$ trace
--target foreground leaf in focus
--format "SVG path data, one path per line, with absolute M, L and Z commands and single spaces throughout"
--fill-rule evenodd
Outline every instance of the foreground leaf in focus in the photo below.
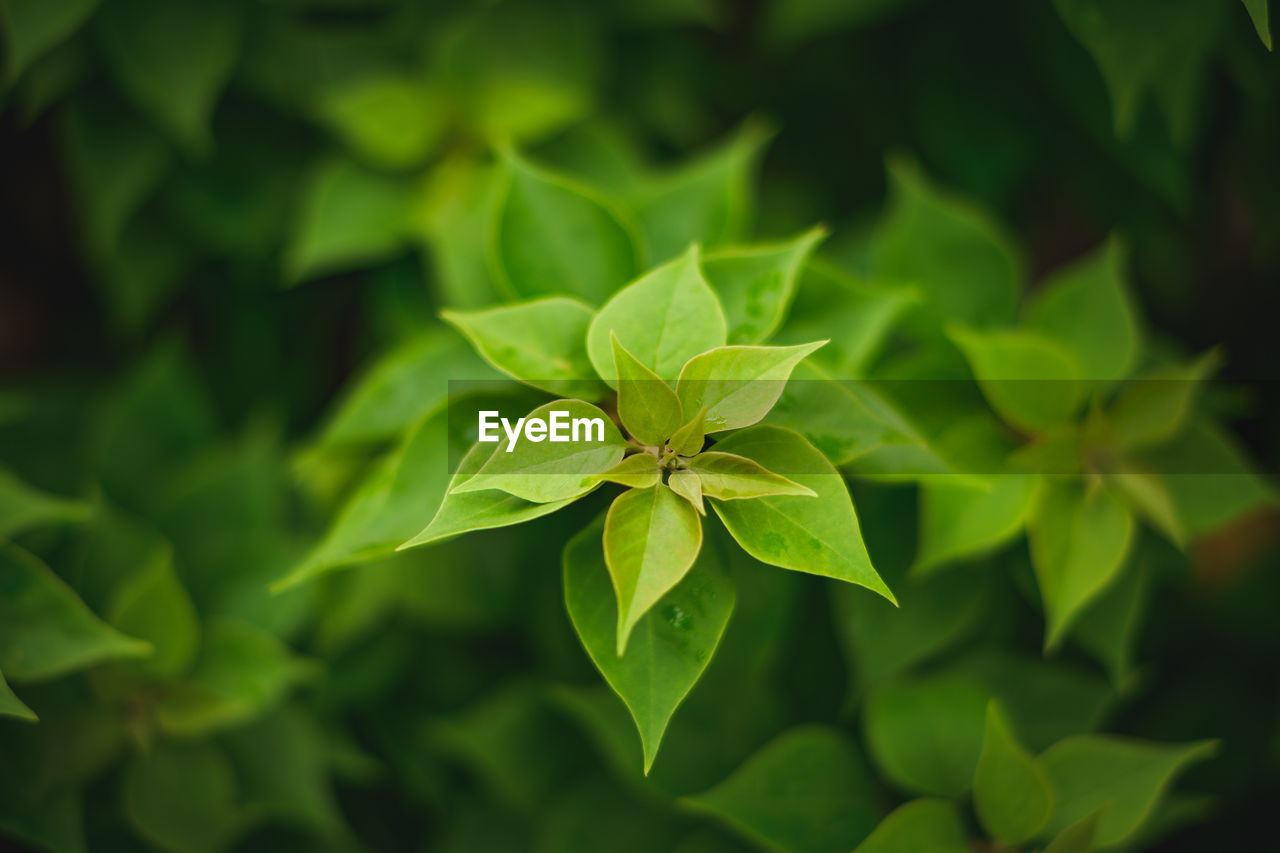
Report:
M 143 657 L 153 652 L 150 645 L 119 632 L 95 616 L 72 589 L 36 557 L 14 545 L 0 544 L 0 671 L 16 680 L 44 680 L 110 659 Z
M 713 349 L 691 358 L 681 369 L 676 390 L 684 412 L 694 412 L 705 409 L 704 419 L 709 433 L 746 427 L 761 421 L 779 399 L 795 366 L 803 359 L 827 343 L 823 341 L 787 347 L 752 346 L 726 346 Z
M 617 634 L 617 654 L 621 657 L 625 652 L 631 632 L 640 618 L 686 575 L 701 549 L 703 536 L 701 521 L 693 507 L 663 483 L 646 489 L 630 489 L 617 498 L 609 508 L 604 525 L 603 538 L 604 555 L 616 594 L 618 607 Z
M 647 446 L 661 447 L 682 425 L 682 412 L 680 400 L 670 386 L 628 352 L 617 339 L 616 335 L 611 335 L 611 341 L 618 386 L 617 410 L 620 420 L 631 436 Z
M 761 749 L 725 780 L 710 790 L 681 800 L 695 811 L 710 815 L 754 843 L 772 849 L 803 853 L 833 853 L 850 850 L 873 831 L 881 813 L 873 779 L 861 755 L 846 736 L 833 729 L 814 725 L 794 727 Z
M 735 540 L 756 559 L 784 568 L 839 579 L 862 585 L 893 601 L 893 595 L 872 566 L 861 535 L 856 514 L 844 480 L 825 458 L 799 434 L 779 427 L 761 426 L 733 433 L 715 446 L 719 451 L 743 456 L 815 492 L 817 496 L 775 496 L 713 504 Z
M 772 496 L 795 495 L 814 497 L 819 496 L 813 490 L 768 470 L 753 460 L 743 456 L 717 451 L 707 451 L 694 457 L 689 469 L 701 479 L 703 494 L 719 500 L 738 500 Z
M 735 605 L 734 585 L 716 543 L 707 543 L 684 578 L 635 624 L 625 655 L 617 656 L 617 616 L 601 539 L 605 523 L 599 518 L 569 541 L 564 553 L 564 593 L 569 616 L 592 661 L 628 707 L 642 740 L 645 773 L 652 765 L 670 718 L 709 665 Z

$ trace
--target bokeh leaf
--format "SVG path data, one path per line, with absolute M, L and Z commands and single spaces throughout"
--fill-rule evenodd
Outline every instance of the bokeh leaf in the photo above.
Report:
M 191 599 L 174 570 L 172 551 L 166 546 L 159 546 L 143 564 L 114 591 L 107 615 L 111 624 L 121 631 L 150 643 L 155 651 L 150 657 L 138 662 L 138 666 L 148 673 L 163 677 L 180 674 L 188 667 L 196 655 L 200 640 L 199 618 Z
M 0 539 L 9 538 L 28 529 L 39 526 L 83 520 L 88 516 L 89 506 L 81 502 L 60 498 L 33 488 L 0 467 Z
M 987 706 L 985 734 L 974 780 L 974 799 L 975 809 L 983 825 L 992 836 L 1004 844 L 1017 845 L 1032 838 L 1048 823 L 1053 807 L 1053 793 L 1045 771 L 1017 740 L 997 702 L 993 699 Z
M 1021 331 L 982 332 L 954 326 L 949 335 L 964 354 L 984 394 L 994 410 L 1011 425 L 1032 430 L 1044 429 L 1062 423 L 1074 413 L 1083 399 L 1085 390 L 1079 366 L 1068 350 L 1052 339 L 1036 333 Z
M 449 123 L 451 108 L 444 94 L 438 88 L 412 76 L 384 71 L 343 82 L 324 92 L 316 108 L 317 116 L 353 153 L 375 165 L 391 168 L 407 168 L 420 163 L 440 141 Z
M 932 853 L 965 853 L 971 849 L 963 823 L 953 803 L 937 799 L 916 799 L 903 804 L 889 814 L 863 842 L 855 849 L 854 853 L 915 853 L 926 850 Z
M 805 265 L 817 245 L 826 235 L 825 228 L 816 227 L 786 242 L 723 249 L 708 253 L 703 260 L 704 275 L 718 295 L 728 322 L 728 344 L 760 344 L 768 340 L 783 322 Z
M 35 723 L 37 717 L 14 693 L 5 680 L 2 673 L 0 673 L 0 716 L 7 716 Z
M 150 754 L 136 757 L 125 769 L 122 783 L 124 812 L 143 836 L 162 848 L 188 850 L 198 853 L 213 853 L 225 849 L 242 826 L 236 802 L 237 786 L 233 770 L 224 752 L 215 744 L 207 742 L 167 742 L 153 746 Z
M 14 81 L 36 60 L 75 33 L 93 13 L 101 0 L 3 0 L 0 4 L 0 19 L 7 44 L 5 70 L 6 81 Z

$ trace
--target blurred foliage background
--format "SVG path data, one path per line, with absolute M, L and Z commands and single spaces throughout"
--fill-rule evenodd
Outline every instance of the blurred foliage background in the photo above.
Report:
M 740 568 L 739 608 L 718 658 L 675 720 L 652 777 L 641 779 L 630 725 L 578 646 L 562 606 L 558 547 L 591 516 L 580 512 L 387 559 L 274 595 L 267 588 L 312 552 L 330 519 L 426 405 L 414 401 L 413 355 L 438 344 L 440 307 L 485 305 L 503 296 L 483 258 L 493 145 L 515 145 L 531 159 L 624 197 L 678 178 L 728 198 L 724 238 L 789 236 L 821 220 L 832 228 L 826 259 L 855 268 L 886 195 L 886 157 L 904 155 L 940 186 L 990 212 L 1023 248 L 1032 283 L 1119 233 L 1127 245 L 1131 283 L 1158 346 L 1186 353 L 1220 345 L 1224 370 L 1212 404 L 1263 471 L 1280 461 L 1275 318 L 1280 315 L 1280 78 L 1264 2 L 829 0 L 469 3 L 398 0 L 0 0 L 4 36 L 0 178 L 0 538 L 0 594 L 19 595 L 35 555 L 57 575 L 56 608 L 89 645 L 54 651 L 47 667 L 14 663 L 16 620 L 0 625 L 0 669 L 39 724 L 0 716 L 0 834 L 51 849 L 347 849 L 734 850 L 738 838 L 671 800 L 710 788 L 790 726 L 817 722 L 855 731 L 867 662 L 847 624 L 848 596 L 813 578 Z M 1137 845 L 1170 850 L 1240 849 L 1244 839 L 1274 836 L 1270 811 L 1280 792 L 1280 640 L 1272 613 L 1280 595 L 1280 525 L 1270 509 L 1243 515 L 1183 553 L 1157 547 L 1141 614 L 1120 614 L 1124 677 L 1069 647 L 1025 690 L 1074 724 L 1169 741 L 1223 738 L 1218 757 L 1195 768 Z M 1038 652 L 1038 616 L 1009 578 L 993 581 L 984 617 L 958 619 L 907 657 L 917 665 L 946 652 L 993 682 L 1029 682 L 1015 650 Z M 853 491 L 877 566 L 909 566 L 917 529 L 912 486 Z M 343 422 L 340 391 L 374 364 L 387 378 L 373 416 Z M 880 781 L 869 796 L 886 805 L 902 799 Z M 146 658 L 127 636 L 164 639 Z M 1017 546 L 990 563 L 1024 559 Z

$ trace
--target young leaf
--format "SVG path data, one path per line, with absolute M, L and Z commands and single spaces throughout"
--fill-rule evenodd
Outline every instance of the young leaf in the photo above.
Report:
M 533 166 L 509 151 L 504 158 L 505 182 L 494 225 L 493 246 L 498 274 L 516 296 L 526 298 L 566 292 L 596 305 L 633 277 L 638 268 L 635 240 L 618 211 L 592 191 Z
M 944 674 L 929 678 L 888 682 L 872 690 L 866 699 L 863 723 L 869 751 L 885 775 L 899 788 L 915 793 L 952 797 L 966 793 L 972 784 L 982 748 L 984 714 L 990 694 L 972 678 L 951 674 Z
M 11 537 L 27 529 L 41 525 L 81 520 L 88 516 L 90 508 L 86 504 L 53 496 L 32 488 L 4 469 L 0 467 L 0 540 Z
M 1242 0 L 1258 35 L 1263 44 L 1269 51 L 1273 49 L 1273 44 L 1270 29 L 1268 0 Z
M 1078 367 L 1068 351 L 1055 341 L 1034 333 L 1018 331 L 981 332 L 954 326 L 948 334 L 964 354 L 984 394 L 994 410 L 1011 425 L 1032 430 L 1039 430 L 1060 424 L 1075 412 L 1083 399 L 1085 390 Z
M 631 713 L 643 745 L 645 773 L 651 768 L 670 718 L 709 665 L 735 606 L 734 585 L 719 548 L 708 542 L 685 577 L 664 596 L 662 604 L 640 618 L 624 656 L 617 656 L 617 616 L 602 544 L 603 518 L 599 518 L 571 539 L 564 551 L 564 593 L 569 616 L 591 659 Z
M 852 742 L 838 730 L 812 725 L 792 728 L 752 756 L 728 778 L 709 791 L 684 798 L 681 802 L 697 811 L 712 816 L 752 842 L 765 848 L 808 853 L 848 850 L 871 833 L 881 814 L 871 773 Z
M 13 545 L 0 545 L 0 672 L 16 680 L 44 680 L 110 659 L 142 657 L 152 652 L 149 644 L 122 634 L 95 616 L 71 588 L 33 555 Z
M 37 722 L 37 717 L 13 692 L 5 680 L 1 671 L 0 674 L 0 716 L 8 716 L 31 722 Z
M 164 742 L 155 745 L 148 753 L 137 756 L 127 765 L 122 776 L 121 787 L 124 812 L 143 837 L 160 848 L 187 850 L 197 853 L 216 853 L 224 848 L 242 827 L 244 815 L 238 810 L 235 774 L 223 751 L 214 742 Z
M 700 270 L 698 249 L 695 245 L 679 257 L 643 276 L 614 295 L 600 310 L 591 324 L 587 338 L 588 354 L 598 374 L 612 387 L 617 387 L 617 376 L 613 361 L 612 336 L 616 335 L 621 344 L 643 364 L 665 380 L 674 380 L 686 362 L 697 354 L 724 344 L 726 336 L 725 319 L 716 295 L 704 279 Z
M 1070 352 L 1081 369 L 1083 378 L 1093 380 L 1116 380 L 1124 378 L 1131 370 L 1138 355 L 1140 342 L 1134 312 L 1123 281 L 1124 252 L 1119 242 L 1113 239 L 1102 248 L 1054 275 L 1033 296 L 1027 308 L 1025 325 L 1060 344 Z
M 967 322 L 980 327 L 1005 323 L 1012 319 L 1020 288 L 1022 264 L 1008 236 L 976 207 L 931 185 L 913 164 L 895 158 L 888 163 L 891 200 L 889 210 L 876 229 L 871 246 L 871 272 L 882 280 L 914 283 L 925 298 L 923 316 L 933 328 L 948 322 Z
M 441 316 L 465 335 L 488 362 L 517 380 L 559 396 L 592 400 L 601 398 L 607 391 L 595 376 L 585 348 L 585 337 L 595 312 L 583 302 L 566 297 L 548 297 L 526 302 L 473 311 L 442 311 Z
M 689 502 L 696 509 L 700 515 L 706 515 L 703 497 L 703 485 L 699 474 L 690 469 L 679 469 L 671 472 L 668 478 L 668 485 L 672 491 Z
M 747 427 L 760 421 L 778 401 L 795 366 L 808 355 L 822 347 L 825 341 L 786 347 L 752 346 L 726 346 L 713 349 L 691 358 L 681 369 L 676 391 L 684 411 L 691 412 L 706 409 L 704 417 L 708 433 Z
M 612 503 L 607 513 L 603 533 L 604 554 L 618 602 L 617 639 L 617 655 L 622 658 L 633 629 L 642 616 L 685 576 L 696 559 L 702 545 L 703 533 L 699 517 L 691 505 L 662 483 L 647 489 L 632 489 L 625 492 Z
M 198 650 L 200 639 L 199 617 L 188 593 L 175 573 L 171 548 L 161 545 L 137 571 L 115 590 L 107 612 L 108 620 L 118 629 L 151 644 L 155 650 L 155 654 L 137 663 L 141 670 L 160 677 L 169 677 L 181 674 L 190 665 Z
M 627 456 L 612 468 L 594 477 L 596 481 L 617 483 L 631 488 L 644 489 L 656 485 L 661 479 L 661 469 L 657 457 L 649 453 L 641 452 Z
M 1096 597 L 1116 576 L 1127 555 L 1133 532 L 1133 517 L 1120 501 L 1101 487 L 1089 492 L 1077 485 L 1053 483 L 1044 488 L 1029 523 L 1028 530 L 1032 560 L 1046 615 L 1045 649 L 1055 648 L 1081 608 Z
M 920 523 L 919 548 L 913 571 L 922 572 L 934 570 L 950 562 L 967 558 L 996 548 L 1012 539 L 1022 531 L 1032 508 L 1040 485 L 1040 478 L 1032 475 L 1009 474 L 993 476 L 981 484 L 952 482 L 950 478 L 934 477 L 927 479 L 920 484 Z
M 428 525 L 415 536 L 399 546 L 397 550 L 431 544 L 469 532 L 513 525 L 538 518 L 556 511 L 573 502 L 577 498 L 570 498 L 544 503 L 531 502 L 500 490 L 462 491 L 457 488 L 473 477 L 497 451 L 499 445 L 477 443 L 465 454 L 452 478 L 442 500 Z
M 993 699 L 987 706 L 985 736 L 974 779 L 974 801 L 975 809 L 982 824 L 994 838 L 1007 845 L 1017 845 L 1033 838 L 1047 823 L 1053 808 L 1053 795 L 1046 773 L 1037 760 L 1028 754 L 1012 733 L 998 703 Z
M 967 853 L 971 850 L 964 826 L 954 804 L 946 800 L 922 798 L 907 802 L 890 813 L 856 849 L 853 853 L 918 853 L 923 850 L 932 853 Z
M 789 241 L 767 245 L 732 248 L 708 253 L 703 260 L 703 273 L 720 298 L 728 324 L 728 344 L 758 344 L 768 340 L 781 325 L 793 297 L 801 271 L 816 246 L 827 234 L 826 228 L 816 227 Z
M 661 263 L 673 258 L 692 243 L 715 247 L 743 236 L 753 213 L 752 171 L 771 134 L 759 125 L 747 124 L 731 139 L 713 151 L 647 184 L 635 207 L 650 262 Z
M 708 496 L 720 500 L 736 500 L 785 495 L 818 496 L 813 490 L 768 470 L 753 460 L 739 455 L 717 451 L 708 451 L 695 456 L 690 463 L 690 470 L 696 473 L 702 481 L 702 492 Z
M 622 459 L 626 442 L 611 420 L 597 407 L 579 400 L 560 400 L 542 405 L 528 414 L 526 421 L 538 419 L 551 424 L 551 413 L 566 413 L 565 430 L 574 421 L 585 420 L 603 427 L 597 432 L 595 425 L 587 425 L 585 440 L 554 441 L 530 438 L 527 432 L 518 435 L 514 443 L 504 427 L 494 452 L 475 475 L 450 487 L 451 494 L 497 489 L 536 503 L 548 503 L 580 497 L 598 486 L 591 476 L 605 472 Z M 603 433 L 603 441 L 594 439 L 598 433 Z
M 681 456 L 692 456 L 701 452 L 705 444 L 705 423 L 706 408 L 698 412 L 686 423 L 670 436 L 668 445 L 672 451 Z
M 39 0 L 35 3 L 28 0 L 0 2 L 0 29 L 5 33 L 7 59 L 4 69 L 5 84 L 15 82 L 25 69 L 47 52 L 73 35 L 88 19 L 101 0 Z
M 1048 829 L 1049 834 L 1058 833 L 1104 806 L 1098 821 L 1096 842 L 1099 847 L 1118 844 L 1133 835 L 1150 815 L 1173 778 L 1187 765 L 1204 759 L 1216 752 L 1216 741 L 1204 741 L 1183 745 L 1163 744 L 1109 736 L 1080 735 L 1057 743 L 1043 754 L 1041 760 L 1056 796 L 1056 805 Z
M 681 403 L 672 388 L 625 349 L 612 332 L 611 342 L 618 385 L 618 415 L 630 435 L 645 445 L 661 447 L 682 423 Z
M 206 157 L 213 149 L 211 122 L 216 103 L 233 70 L 239 52 L 241 31 L 240 9 L 234 4 L 128 0 L 112 4 L 111 14 L 102 16 L 103 40 L 109 62 L 126 95 L 161 127 L 165 128 L 192 157 Z
M 814 491 L 818 497 L 775 496 L 713 504 L 717 512 L 737 542 L 756 559 L 780 567 L 843 580 L 862 585 L 893 601 L 893 595 L 873 568 L 863 542 L 853 505 L 843 478 L 819 452 L 796 432 L 774 426 L 760 426 L 733 434 L 716 445 L 719 451 L 741 455 Z
M 1164 478 L 1143 471 L 1120 471 L 1104 476 L 1104 481 L 1128 506 L 1138 516 L 1143 518 L 1166 536 L 1173 544 L 1181 546 L 1186 540 L 1185 530 Z

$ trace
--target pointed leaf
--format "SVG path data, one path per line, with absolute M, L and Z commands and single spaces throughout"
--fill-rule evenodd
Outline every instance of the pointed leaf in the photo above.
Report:
M 0 29 L 5 35 L 7 59 L 4 69 L 6 84 L 14 81 L 36 60 L 74 34 L 88 19 L 101 0 L 3 0 L 0 4 Z
M 600 310 L 590 326 L 587 339 L 588 353 L 597 373 L 614 388 L 618 383 L 613 361 L 611 335 L 616 335 L 621 344 L 643 364 L 665 380 L 674 380 L 686 362 L 697 354 L 724 344 L 726 336 L 725 318 L 716 296 L 700 272 L 698 248 L 694 246 L 677 258 L 643 276 L 614 295 Z
M 696 559 L 702 545 L 703 533 L 700 519 L 691 505 L 662 483 L 651 488 L 628 490 L 616 499 L 607 512 L 603 534 L 604 554 L 617 598 L 618 608 L 617 652 L 620 657 L 624 654 L 630 634 L 640 618 L 685 576 Z
M 1101 488 L 1087 492 L 1077 485 L 1055 482 L 1044 487 L 1029 523 L 1028 531 L 1032 560 L 1046 615 L 1045 648 L 1050 649 L 1057 645 L 1082 607 L 1096 597 L 1117 575 L 1128 552 L 1134 528 L 1132 514 L 1109 492 Z
M 624 348 L 615 335 L 611 334 L 613 357 L 618 386 L 618 415 L 630 435 L 647 446 L 661 447 L 683 422 L 680 402 L 672 388 Z
M 688 469 L 679 469 L 671 472 L 668 478 L 668 485 L 672 491 L 689 502 L 696 509 L 700 515 L 705 515 L 702 482 L 699 476 L 695 471 Z
M 516 296 L 526 298 L 566 292 L 593 304 L 599 304 L 630 279 L 638 270 L 635 242 L 621 215 L 605 198 L 580 185 L 536 167 L 519 157 L 508 153 L 504 160 L 506 184 L 499 203 L 493 240 L 494 256 L 500 276 Z
M 720 298 L 728 323 L 728 344 L 758 344 L 768 340 L 781 325 L 791 303 L 801 271 L 816 246 L 826 235 L 826 228 L 818 227 L 786 242 L 765 245 L 731 248 L 708 253 L 703 261 L 703 273 Z
M 983 744 L 974 779 L 974 799 L 975 809 L 983 825 L 994 838 L 1007 845 L 1016 845 L 1033 838 L 1046 824 L 1053 808 L 1053 795 L 1046 773 L 1037 760 L 1029 755 L 1013 734 L 997 702 L 993 700 L 987 705 L 986 726 Z
M 564 551 L 564 596 L 571 621 L 591 659 L 631 713 L 643 745 L 645 773 L 651 768 L 669 720 L 710 663 L 734 608 L 734 585 L 719 548 L 712 542 L 702 549 L 688 574 L 663 599 L 662 603 L 638 620 L 624 656 L 617 656 L 617 625 L 616 610 L 602 544 L 603 518 L 599 518 L 570 541 Z
M 8 716 L 31 722 L 37 722 L 37 717 L 13 692 L 5 680 L 2 673 L 0 673 L 0 716 Z
M 234 4 L 137 0 L 113 2 L 110 14 L 102 16 L 104 42 L 109 63 L 126 95 L 149 117 L 168 131 L 193 158 L 210 154 L 213 144 L 211 121 L 217 101 L 232 72 L 239 52 L 241 31 L 239 7 Z
M 237 803 L 236 779 L 232 768 L 221 748 L 213 742 L 168 742 L 155 745 L 149 753 L 137 756 L 124 769 L 121 785 L 124 812 L 142 836 L 160 848 L 187 850 L 197 853 L 214 853 L 224 849 L 242 825 Z
M 147 643 L 124 635 L 95 616 L 70 587 L 34 556 L 14 545 L 0 545 L 0 671 L 15 680 L 44 680 L 110 659 L 141 657 L 152 652 Z
M 1116 380 L 1124 378 L 1131 371 L 1139 352 L 1140 341 L 1133 307 L 1124 282 L 1124 252 L 1119 242 L 1113 239 L 1103 247 L 1054 275 L 1034 295 L 1027 307 L 1025 325 L 1060 344 L 1070 352 L 1081 369 L 1082 378 L 1094 380 Z
M 138 663 L 138 667 L 147 673 L 162 677 L 177 676 L 188 667 L 196 655 L 200 640 L 199 618 L 191 599 L 174 570 L 172 552 L 166 544 L 156 549 L 147 562 L 114 591 L 107 613 L 110 622 L 118 629 L 151 644 L 155 650 L 154 654 Z
M 1108 412 L 1108 420 L 1116 442 L 1121 448 L 1130 450 L 1154 446 L 1175 436 L 1184 428 L 1193 413 L 1195 402 L 1212 373 L 1216 371 L 1220 360 L 1216 351 L 1211 351 L 1191 362 L 1151 371 L 1126 384 L 1117 395 Z
M 861 535 L 856 514 L 843 478 L 817 450 L 797 433 L 779 427 L 761 426 L 733 434 L 716 445 L 718 450 L 743 456 L 817 493 L 817 497 L 775 496 L 713 504 L 735 540 L 757 560 L 785 568 L 839 579 L 862 585 L 893 601 L 893 596 L 872 566 Z
M 0 467 L 0 539 L 8 538 L 33 527 L 85 519 L 89 513 L 89 507 L 85 503 L 60 498 L 32 488 L 4 469 Z
M 710 248 L 743 237 L 753 215 L 754 193 L 751 183 L 756 164 L 771 134 L 758 125 L 748 124 L 729 140 L 710 152 L 648 183 L 634 205 L 650 263 L 661 263 L 673 258 L 695 242 Z
M 395 169 L 416 166 L 438 145 L 449 126 L 450 107 L 442 91 L 426 82 L 406 75 L 384 72 L 376 72 L 343 81 L 324 92 L 316 109 L 319 119 L 354 153 L 372 164 Z
M 1164 478 L 1143 471 L 1119 471 L 1105 476 L 1105 483 L 1124 501 L 1134 514 L 1145 520 L 1165 535 L 1174 545 L 1182 545 L 1186 538 L 1184 527 Z
M 1128 687 L 1133 676 L 1133 656 L 1149 596 L 1148 571 L 1146 560 L 1139 557 L 1130 561 L 1122 570 L 1120 577 L 1093 602 L 1082 611 L 1070 633 L 1072 639 L 1106 667 L 1112 683 L 1118 691 L 1123 691 Z
M 702 479 L 702 490 L 707 496 L 721 500 L 737 500 L 779 495 L 794 495 L 817 497 L 817 493 L 809 488 L 768 470 L 753 460 L 739 455 L 716 451 L 708 451 L 695 456 L 690 463 L 690 468 Z
M 539 419 L 550 424 L 553 413 L 564 413 L 566 425 L 580 419 L 592 421 L 581 440 L 552 441 L 550 435 L 535 441 L 522 431 L 513 443 L 503 427 L 494 452 L 473 477 L 449 487 L 451 492 L 460 493 L 492 489 L 499 489 L 529 501 L 548 503 L 580 497 L 599 485 L 591 476 L 605 472 L 622 459 L 626 442 L 614 424 L 599 408 L 580 400 L 559 400 L 540 406 L 529 413 L 525 420 Z M 599 431 L 593 423 L 598 421 L 603 427 Z M 595 436 L 602 433 L 603 440 L 595 440 Z
M 793 370 L 800 361 L 823 346 L 826 341 L 786 347 L 752 346 L 726 346 L 713 349 L 691 358 L 680 371 L 677 392 L 684 411 L 691 412 L 706 408 L 705 420 L 708 433 L 751 426 L 764 418 L 780 397 Z
M 967 853 L 971 850 L 963 823 L 953 803 L 938 799 L 918 799 L 907 802 L 890 813 L 856 849 L 853 853 L 917 853 L 928 850 L 932 853 Z
M 968 558 L 999 547 L 1021 533 L 1034 504 L 1041 479 L 1031 475 L 1009 474 L 991 477 L 983 484 L 960 483 L 944 477 L 930 477 L 920 484 L 920 525 L 919 546 L 914 571 L 922 572 L 935 569 L 949 562 Z
M 1256 31 L 1261 41 L 1268 50 L 1274 49 L 1270 29 L 1268 0 L 1242 0 L 1254 25 Z
M 1044 429 L 1062 423 L 1074 413 L 1083 399 L 1085 390 L 1078 367 L 1068 351 L 1055 341 L 1034 333 L 1018 331 L 1001 331 L 985 333 L 954 326 L 948 333 L 965 356 L 984 394 L 994 410 L 1011 425 L 1032 430 Z
M 586 333 L 595 312 L 586 304 L 567 297 L 549 297 L 526 302 L 473 311 L 442 311 L 441 317 L 461 331 L 489 363 L 516 379 L 559 396 L 598 400 L 608 391 L 596 378 L 585 348 Z
M 644 489 L 656 485 L 661 479 L 661 469 L 657 457 L 649 453 L 642 452 L 629 455 L 607 471 L 594 476 L 594 480 L 602 482 L 612 482 L 632 488 Z
M 1101 847 L 1121 843 L 1135 833 L 1150 815 L 1175 776 L 1187 765 L 1204 759 L 1216 752 L 1216 741 L 1203 741 L 1182 745 L 1157 743 L 1109 736 L 1082 735 L 1059 742 L 1044 753 L 1041 759 L 1056 796 L 1056 806 L 1048 828 L 1049 835 L 1058 833 L 1104 806 L 1097 827 L 1096 844 Z
M 706 408 L 698 412 L 686 423 L 677 430 L 668 440 L 668 447 L 674 452 L 682 456 L 692 456 L 701 452 L 705 444 L 705 423 Z

